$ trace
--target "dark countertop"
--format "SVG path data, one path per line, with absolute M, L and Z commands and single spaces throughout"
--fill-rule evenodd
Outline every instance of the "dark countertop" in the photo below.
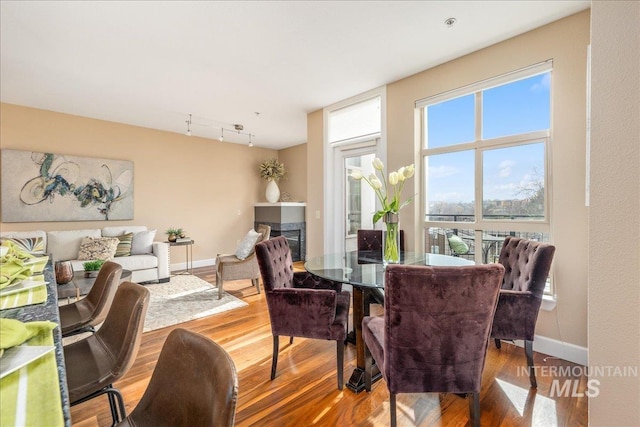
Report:
M 51 260 L 50 260 L 45 268 L 44 273 L 45 280 L 49 282 L 47 286 L 47 302 L 43 304 L 30 305 L 13 309 L 9 309 L 0 311 L 0 317 L 17 319 L 23 322 L 47 320 L 60 324 L 57 293 L 57 286 Z M 56 360 L 57 364 L 64 421 L 65 426 L 71 427 L 70 406 L 67 385 L 63 346 L 61 332 L 59 326 L 53 330 Z

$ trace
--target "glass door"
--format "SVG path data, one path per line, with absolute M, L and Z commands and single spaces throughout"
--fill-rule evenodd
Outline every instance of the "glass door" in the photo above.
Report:
M 334 166 L 334 189 L 332 193 L 336 195 L 333 215 L 335 227 L 332 231 L 333 238 L 336 243 L 335 251 L 345 251 L 356 250 L 357 246 L 356 238 L 358 229 L 373 229 L 372 216 L 376 209 L 375 193 L 360 181 L 353 179 L 350 175 L 352 171 L 358 170 L 367 175 L 373 173 L 372 162 L 376 155 L 376 139 L 365 142 L 361 142 L 352 146 L 346 145 L 335 149 Z

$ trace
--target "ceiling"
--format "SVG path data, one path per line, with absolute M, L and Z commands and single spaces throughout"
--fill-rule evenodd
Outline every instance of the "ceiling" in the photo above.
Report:
M 256 146 L 278 149 L 306 142 L 306 114 L 358 94 L 408 76 L 588 8 L 591 1 L 278 1 L 250 2 L 72 1 L 2 1 L 0 12 L 0 100 L 4 102 L 184 134 L 187 129 L 186 119 L 192 113 L 192 135 L 219 140 L 221 128 L 232 129 L 234 124 L 243 124 L 243 133 L 225 131 L 224 141 L 247 144 L 249 132 Z M 456 24 L 449 28 L 444 21 L 455 16 Z

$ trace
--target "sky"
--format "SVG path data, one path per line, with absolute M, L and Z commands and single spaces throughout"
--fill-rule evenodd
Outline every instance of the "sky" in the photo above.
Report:
M 482 140 L 528 132 L 550 129 L 550 93 L 551 73 L 541 74 L 483 91 Z M 522 146 L 482 151 L 483 177 L 483 192 L 485 200 L 505 200 L 523 197 L 518 194 L 520 188 L 532 180 L 543 180 L 544 164 L 544 144 L 540 142 Z M 454 202 L 472 202 L 474 198 L 474 150 L 467 150 L 451 153 L 429 156 L 427 184 L 429 202 L 439 201 Z M 474 112 L 475 96 L 473 94 L 425 107 L 428 132 L 426 140 L 429 148 L 445 147 L 467 142 L 473 142 L 475 129 Z

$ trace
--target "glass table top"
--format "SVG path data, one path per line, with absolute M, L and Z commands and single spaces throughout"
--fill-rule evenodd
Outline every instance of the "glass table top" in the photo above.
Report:
M 380 251 L 350 251 L 352 252 L 330 254 L 312 258 L 305 262 L 305 269 L 312 274 L 322 278 L 361 287 L 384 288 L 384 274 L 385 266 L 383 265 Z M 464 258 L 438 254 L 411 252 L 401 252 L 400 264 L 409 265 L 452 266 L 474 265 L 476 262 Z

